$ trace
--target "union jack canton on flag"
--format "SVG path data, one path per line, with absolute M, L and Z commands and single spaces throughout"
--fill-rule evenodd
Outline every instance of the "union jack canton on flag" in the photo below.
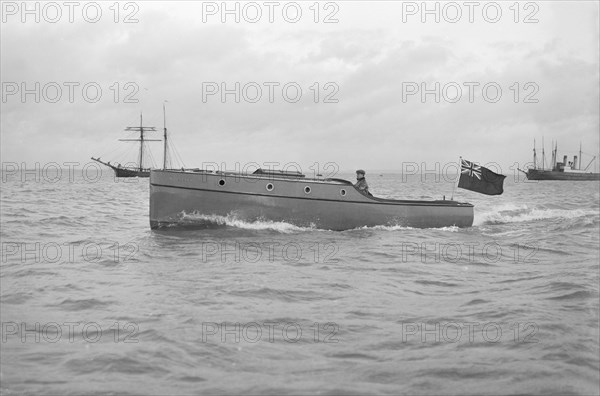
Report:
M 494 173 L 493 171 L 469 161 L 463 160 L 461 157 L 461 174 L 459 180 L 458 187 L 488 195 L 499 195 L 503 193 L 503 181 L 506 176 Z

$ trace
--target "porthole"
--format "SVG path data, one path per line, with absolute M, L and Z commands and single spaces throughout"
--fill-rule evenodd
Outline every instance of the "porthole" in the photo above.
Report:
M 224 179 L 220 179 L 218 183 L 220 186 L 224 186 L 226 183 L 226 181 Z
M 340 192 L 341 196 L 345 196 L 346 195 L 346 191 L 345 189 L 341 189 Z
M 266 185 L 266 190 L 268 191 L 272 191 L 274 189 L 274 185 L 271 183 L 270 183 Z
M 304 189 L 305 194 L 310 194 L 311 192 L 311 188 L 308 186 L 307 185 Z

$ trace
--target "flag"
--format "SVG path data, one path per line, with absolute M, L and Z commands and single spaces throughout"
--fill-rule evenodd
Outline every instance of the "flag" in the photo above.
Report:
M 461 174 L 459 180 L 458 187 L 488 195 L 499 195 L 503 193 L 503 181 L 506 176 L 497 174 L 482 166 L 477 165 L 472 162 L 461 159 Z

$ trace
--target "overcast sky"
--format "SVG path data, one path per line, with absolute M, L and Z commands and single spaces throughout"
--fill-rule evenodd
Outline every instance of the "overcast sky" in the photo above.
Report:
M 131 148 L 132 143 L 116 142 L 128 136 L 122 129 L 138 124 L 141 111 L 146 124 L 162 128 L 162 103 L 167 100 L 167 125 L 187 167 L 199 167 L 204 162 L 224 162 L 232 169 L 235 163 L 296 162 L 305 169 L 314 163 L 336 162 L 342 170 L 355 168 L 401 170 L 403 162 L 427 163 L 429 167 L 459 160 L 458 156 L 481 163 L 497 162 L 507 174 L 510 164 L 530 162 L 533 140 L 545 140 L 548 153 L 551 140 L 558 140 L 560 156 L 577 152 L 582 141 L 585 165 L 599 150 L 599 10 L 598 1 L 478 2 L 473 7 L 463 3 L 427 2 L 430 13 L 424 13 L 422 2 L 360 1 L 312 2 L 228 2 L 232 14 L 223 13 L 222 2 L 165 2 L 79 3 L 73 8 L 64 5 L 29 2 L 31 13 L 24 12 L 20 2 L 2 2 L 1 49 L 2 106 L 1 129 L 2 162 L 87 163 L 90 156 L 102 155 L 105 160 L 121 160 L 119 145 Z M 152 147 L 156 160 L 160 159 L 160 143 Z M 234 92 L 239 82 L 239 104 Z M 222 97 L 222 87 L 232 92 Z M 431 92 L 422 98 L 423 87 Z

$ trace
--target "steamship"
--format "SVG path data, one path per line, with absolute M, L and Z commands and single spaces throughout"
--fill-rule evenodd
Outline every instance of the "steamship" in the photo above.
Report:
M 543 147 L 542 149 L 542 168 L 537 167 L 537 155 L 534 140 L 533 159 L 533 167 L 524 172 L 528 180 L 555 180 L 578 181 L 600 181 L 600 173 L 595 173 L 588 170 L 597 157 L 595 155 L 584 169 L 581 169 L 582 155 L 580 144 L 579 156 L 575 155 L 572 161 L 568 161 L 567 155 L 564 156 L 562 162 L 557 161 L 557 144 L 555 143 L 553 148 L 551 157 L 552 169 L 545 169 L 545 156 Z

